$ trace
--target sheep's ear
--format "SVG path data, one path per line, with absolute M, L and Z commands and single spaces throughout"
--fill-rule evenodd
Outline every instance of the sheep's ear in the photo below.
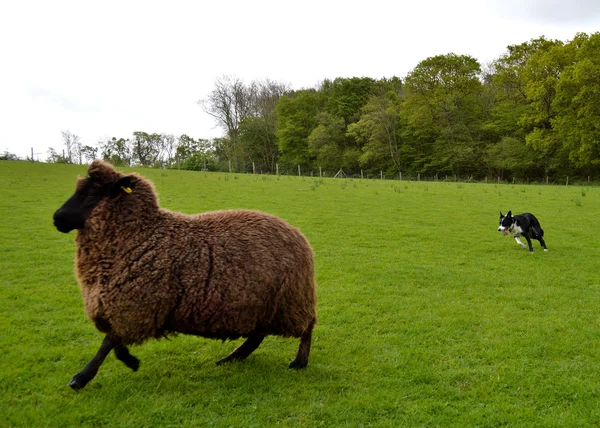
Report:
M 109 182 L 115 179 L 117 174 L 113 167 L 109 163 L 99 160 L 95 160 L 88 166 L 88 174 L 92 179 L 97 180 L 101 182 Z
M 110 194 L 110 198 L 114 198 L 118 196 L 123 193 L 127 193 L 128 194 L 132 193 L 136 183 L 134 177 L 128 175 L 120 178 L 114 183 L 111 185 Z

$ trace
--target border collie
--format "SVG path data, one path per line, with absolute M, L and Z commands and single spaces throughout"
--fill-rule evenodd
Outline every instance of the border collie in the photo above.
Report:
M 548 251 L 544 240 L 543 239 L 544 232 L 539 222 L 535 216 L 529 213 L 514 215 L 514 217 L 510 210 L 505 217 L 500 211 L 500 218 L 498 230 L 505 235 L 511 234 L 514 238 L 518 245 L 526 249 L 528 248 L 521 242 L 520 237 L 524 236 L 528 244 L 529 251 L 533 253 L 533 249 L 531 241 L 532 238 L 538 240 L 545 251 Z

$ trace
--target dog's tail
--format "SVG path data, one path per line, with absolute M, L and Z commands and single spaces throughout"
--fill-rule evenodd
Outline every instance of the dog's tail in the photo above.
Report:
M 537 220 L 534 220 L 532 225 L 532 229 L 536 235 L 542 237 L 544 236 L 544 232 L 540 224 Z

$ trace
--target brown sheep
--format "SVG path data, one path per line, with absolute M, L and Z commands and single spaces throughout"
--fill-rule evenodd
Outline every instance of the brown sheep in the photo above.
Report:
M 308 363 L 312 331 L 316 321 L 316 302 L 313 254 L 311 247 L 301 232 L 277 217 L 259 212 L 244 210 L 216 211 L 192 216 L 160 209 L 152 182 L 138 175 L 119 173 L 110 164 L 96 160 L 88 168 L 89 177 L 78 179 L 75 193 L 54 215 L 54 225 L 64 234 L 76 228 L 76 271 L 88 316 L 106 337 L 96 355 L 68 384 L 74 389 L 83 388 L 96 374 L 105 357 L 114 349 L 117 358 L 136 372 L 140 361 L 130 354 L 127 346 L 176 333 L 183 333 L 224 340 L 245 337 L 246 341 L 218 363 L 246 359 L 268 334 L 300 338 L 299 351 L 289 368 L 304 368 Z

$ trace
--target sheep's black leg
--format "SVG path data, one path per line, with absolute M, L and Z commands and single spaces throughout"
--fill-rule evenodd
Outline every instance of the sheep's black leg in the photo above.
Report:
M 138 370 L 140 364 L 140 360 L 134 356 L 130 354 L 128 349 L 124 344 L 119 344 L 114 347 L 114 351 L 117 358 L 121 361 L 128 367 L 134 371 L 134 372 Z
M 110 352 L 120 341 L 115 341 L 106 335 L 99 349 L 96 354 L 84 368 L 81 372 L 77 373 L 69 383 L 70 387 L 76 390 L 82 389 L 90 381 L 94 378 L 103 362 L 106 357 Z
M 299 348 L 297 355 L 295 359 L 289 366 L 290 369 L 299 369 L 303 368 L 307 366 L 311 345 L 312 336 L 312 332 L 314 325 L 314 320 L 310 325 L 308 329 L 301 335 L 301 340 Z
M 261 343 L 265 337 L 264 335 L 256 334 L 251 334 L 244 343 L 234 350 L 231 354 L 224 358 L 218 361 L 216 364 L 219 365 L 235 360 L 243 360 L 247 358 Z

